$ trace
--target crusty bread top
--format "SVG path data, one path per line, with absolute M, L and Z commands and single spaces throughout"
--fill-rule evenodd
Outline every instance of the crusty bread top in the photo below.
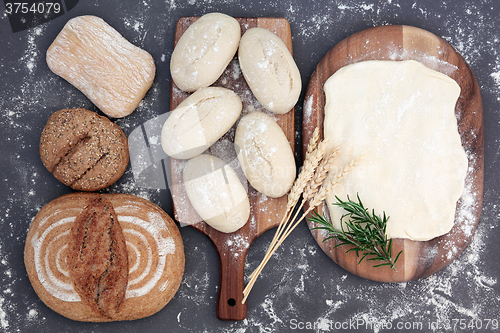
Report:
M 123 320 L 132 320 L 150 316 L 163 308 L 175 294 L 180 285 L 184 270 L 184 252 L 182 240 L 178 227 L 173 221 L 161 208 L 145 199 L 127 194 L 102 194 L 83 192 L 78 192 L 61 196 L 45 205 L 35 217 L 29 229 L 25 246 L 24 259 L 29 278 L 35 291 L 43 302 L 49 307 L 62 315 L 74 320 L 96 322 Z M 94 305 L 90 306 L 86 299 L 93 297 L 96 283 L 84 280 L 78 285 L 91 287 L 89 295 L 82 295 L 70 278 L 71 262 L 67 257 L 74 257 L 69 248 L 76 243 L 82 245 L 82 237 L 71 237 L 72 229 L 80 220 L 86 222 L 94 213 L 100 216 L 98 220 L 107 223 L 92 229 L 92 238 L 102 231 L 109 234 L 104 236 L 105 241 L 114 240 L 120 238 L 109 227 L 112 219 L 119 222 L 125 240 L 128 266 L 128 277 L 126 282 L 115 282 L 122 287 L 126 284 L 124 300 L 116 307 L 120 290 L 117 285 L 108 289 L 114 294 L 103 303 L 93 301 Z M 90 246 L 97 251 L 109 252 L 113 261 L 124 250 L 114 248 L 110 250 L 100 246 Z M 83 265 L 81 275 L 85 269 L 90 270 L 89 262 L 82 261 L 79 265 Z M 96 258 L 106 261 L 110 256 L 99 254 Z M 123 262 L 116 266 L 124 268 Z M 100 268 L 108 265 L 99 263 Z M 111 280 L 111 274 L 104 278 Z M 121 273 L 113 274 L 121 278 Z M 105 300 L 101 294 L 99 300 Z M 111 212 L 112 207 L 116 216 Z
M 46 58 L 47 64 L 51 71 L 65 79 L 83 93 L 104 113 L 109 117 L 118 118 L 125 117 L 135 110 L 152 84 L 155 76 L 156 69 L 153 57 L 147 52 L 127 41 L 121 34 L 99 17 L 89 15 L 85 15 L 70 19 L 47 50 Z
M 128 139 L 120 128 L 106 117 L 100 116 L 96 113 L 82 108 L 62 109 L 51 115 L 42 133 L 40 141 L 40 156 L 43 164 L 58 180 L 76 190 L 89 191 L 95 191 L 109 186 L 121 177 L 125 171 L 129 161 Z
M 128 280 L 128 257 L 125 239 L 116 214 L 110 201 L 103 197 L 98 197 L 90 200 L 88 204 L 77 216 L 71 228 L 66 255 L 66 260 L 69 270 L 69 276 L 75 290 L 81 298 L 82 302 L 89 306 L 92 310 L 101 315 L 112 319 L 119 315 L 119 308 L 124 299 Z

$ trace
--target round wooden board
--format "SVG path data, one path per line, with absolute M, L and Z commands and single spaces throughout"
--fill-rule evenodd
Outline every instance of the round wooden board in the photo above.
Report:
M 478 84 L 471 70 L 462 57 L 444 40 L 426 30 L 409 26 L 395 25 L 375 27 L 361 31 L 350 36 L 339 43 L 327 53 L 317 66 L 309 82 L 305 96 L 303 126 L 303 157 L 312 133 L 317 126 L 323 129 L 325 97 L 323 85 L 328 78 L 343 66 L 367 60 L 389 60 L 396 61 L 413 59 L 419 61 L 430 68 L 443 73 L 457 81 L 462 90 L 455 109 L 458 122 L 458 129 L 462 140 L 462 144 L 469 158 L 469 168 L 466 178 L 466 189 L 457 204 L 454 227 L 449 233 L 431 240 L 422 242 L 400 239 L 393 239 L 393 256 L 403 249 L 395 270 L 388 267 L 373 267 L 377 262 L 364 260 L 360 265 L 355 252 L 345 253 L 348 248 L 343 245 L 335 249 L 336 241 L 331 239 L 323 242 L 325 231 L 311 230 L 313 236 L 326 254 L 342 267 L 353 274 L 372 280 L 386 282 L 402 282 L 422 278 L 434 273 L 451 263 L 464 249 L 472 237 L 479 221 L 482 206 L 484 167 L 484 143 L 482 103 Z M 324 202 L 316 211 L 328 213 Z M 318 225 L 308 221 L 309 229 Z

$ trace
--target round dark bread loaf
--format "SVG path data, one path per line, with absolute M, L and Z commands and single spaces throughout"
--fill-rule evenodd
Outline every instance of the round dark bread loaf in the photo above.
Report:
M 96 113 L 82 108 L 63 109 L 56 112 L 50 117 L 42 133 L 40 141 L 40 154 L 43 165 L 60 181 L 76 190 L 83 191 L 95 191 L 107 187 L 118 180 L 124 173 L 129 161 L 128 139 L 120 128 L 106 117 L 100 116 Z
M 47 306 L 65 317 L 78 321 L 97 322 L 132 320 L 150 316 L 164 307 L 173 297 L 180 285 L 184 270 L 184 248 L 178 228 L 171 218 L 158 206 L 144 199 L 129 194 L 103 194 L 79 192 L 61 196 L 44 206 L 34 218 L 28 232 L 24 253 L 24 260 L 28 275 L 35 292 Z

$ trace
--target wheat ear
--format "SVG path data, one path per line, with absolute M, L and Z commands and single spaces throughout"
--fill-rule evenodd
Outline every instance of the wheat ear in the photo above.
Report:
M 318 189 L 322 184 L 328 173 L 335 161 L 335 157 L 339 154 L 340 147 L 338 147 L 334 150 L 333 150 L 321 160 L 318 166 L 304 188 L 304 191 L 302 195 L 303 199 L 294 216 L 289 222 L 284 230 L 284 235 L 283 240 L 291 233 L 290 229 L 293 229 L 292 224 L 295 220 L 307 200 L 314 196 Z M 265 261 L 262 266 L 263 268 L 267 262 L 272 254 L 280 245 L 276 245 L 273 249 L 271 253 L 265 259 Z M 325 142 L 324 148 L 326 149 L 327 142 Z
M 288 196 L 286 211 L 283 217 L 264 257 L 264 258 L 256 269 L 249 276 L 250 280 L 244 291 L 244 297 L 241 303 L 244 303 L 256 279 L 262 270 L 269 257 L 274 251 L 274 247 L 281 235 L 300 197 L 304 189 L 314 173 L 324 154 L 328 142 L 324 140 L 320 142 L 320 132 L 319 127 L 316 127 L 310 140 L 307 148 L 304 165 L 302 167 L 298 177 L 292 187 Z
M 347 175 L 350 170 L 358 163 L 362 155 L 360 155 L 354 159 L 345 167 L 341 170 L 325 184 L 322 185 L 319 191 L 315 194 L 310 202 L 307 210 L 295 223 L 279 242 L 278 242 L 276 247 L 279 247 L 281 244 L 288 236 L 300 223 L 309 213 L 323 202 L 326 198 L 327 193 L 332 190 L 335 185 L 343 178 Z
M 268 253 L 254 273 L 250 281 L 247 285 L 244 291 L 244 297 L 242 303 L 245 302 L 258 276 L 269 260 L 271 256 L 289 235 L 311 211 L 317 207 L 326 198 L 326 194 L 343 178 L 347 175 L 350 170 L 358 163 L 361 155 L 354 159 L 345 167 L 329 180 L 326 184 L 322 184 L 320 189 L 313 196 L 308 209 L 294 224 L 293 222 L 297 217 L 300 210 L 304 204 L 309 198 L 304 197 L 301 204 L 294 217 L 290 220 L 291 222 L 287 227 L 283 236 L 278 239 L 275 245 L 269 253 Z M 333 161 L 323 163 L 323 168 L 330 168 Z M 322 170 L 318 167 L 316 174 L 322 174 Z M 323 176 L 323 181 L 327 175 Z
M 326 149 L 326 145 L 321 143 L 318 146 L 320 135 L 319 127 L 316 127 L 310 140 L 307 149 L 304 165 L 301 170 L 289 193 L 288 197 L 286 210 L 284 215 L 278 226 L 278 228 L 273 238 L 265 255 L 266 257 L 273 247 L 282 232 L 283 226 L 288 220 L 303 191 L 304 188 L 307 184 L 308 179 L 310 179 L 322 156 L 321 150 Z M 252 279 L 259 269 L 260 265 L 250 274 L 249 278 Z
M 315 190 L 322 182 L 331 166 L 335 157 L 338 153 L 338 149 L 329 153 L 327 158 L 323 158 L 328 144 L 328 140 L 324 140 L 319 143 L 317 148 L 306 155 L 304 166 L 293 188 L 289 197 L 289 203 L 292 197 L 293 206 L 295 207 L 302 194 L 304 189 L 307 188 L 306 192 L 308 193 Z M 292 223 L 297 216 L 290 220 L 290 216 L 294 209 L 287 211 L 286 218 L 282 220 L 270 246 L 263 259 L 254 272 L 249 276 L 250 280 L 244 290 L 244 297 L 241 303 L 244 303 L 254 284 L 257 278 L 269 260 L 272 255 L 281 244 L 285 238 L 289 235 L 291 226 L 288 222 Z M 296 213 L 301 210 L 304 204 L 307 199 L 303 199 L 301 204 Z M 285 235 L 283 238 L 283 232 Z

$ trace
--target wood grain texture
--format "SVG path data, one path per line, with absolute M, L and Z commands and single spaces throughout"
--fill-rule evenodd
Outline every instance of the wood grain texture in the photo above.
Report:
M 403 250 L 395 271 L 386 266 L 375 268 L 376 262 L 363 261 L 360 265 L 354 252 L 344 254 L 348 248 L 344 246 L 334 249 L 337 240 L 323 241 L 323 234 L 317 230 L 311 230 L 313 236 L 326 254 L 342 267 L 353 274 L 372 280 L 386 282 L 402 282 L 422 278 L 434 273 L 448 265 L 459 256 L 472 237 L 479 221 L 482 206 L 484 167 L 484 143 L 482 103 L 478 84 L 471 70 L 462 57 L 444 40 L 425 30 L 409 26 L 394 25 L 375 27 L 358 32 L 343 40 L 330 50 L 318 64 L 311 78 L 305 95 L 302 148 L 304 157 L 307 144 L 316 125 L 323 129 L 325 98 L 323 86 L 326 80 L 340 68 L 349 64 L 369 60 L 417 60 L 430 68 L 443 73 L 456 80 L 462 90 L 454 110 L 458 121 L 458 130 L 462 140 L 462 144 L 469 158 L 469 168 L 466 179 L 467 192 L 474 194 L 468 197 L 463 195 L 457 203 L 454 226 L 449 233 L 425 242 L 420 242 L 396 238 L 393 242 L 393 255 Z M 324 202 L 316 211 L 328 213 Z M 314 223 L 308 222 L 309 228 L 316 227 Z
M 189 224 L 209 237 L 218 252 L 220 267 L 220 282 L 216 313 L 218 318 L 224 320 L 242 320 L 246 318 L 247 304 L 242 304 L 244 284 L 244 268 L 245 260 L 249 247 L 256 238 L 264 232 L 278 225 L 286 207 L 287 200 L 286 196 L 279 198 L 267 198 L 256 191 L 247 183 L 248 193 L 251 207 L 250 218 L 246 225 L 234 233 L 227 234 L 219 232 L 202 221 L 191 205 L 182 184 L 182 171 L 185 161 L 170 159 L 171 176 L 172 184 L 178 184 L 171 187 L 175 217 L 179 222 Z M 239 68 L 237 57 L 235 57 L 221 76 L 213 86 L 220 86 L 231 89 L 237 93 L 242 99 L 243 109 L 242 115 L 255 110 L 263 111 L 275 118 L 285 134 L 293 150 L 295 146 L 295 138 L 294 109 L 283 115 L 272 114 L 263 108 L 252 95 Z M 283 18 L 236 18 L 240 24 L 242 34 L 248 29 L 255 27 L 264 28 L 274 33 L 283 40 L 288 49 L 292 52 L 292 44 L 290 27 L 288 21 Z M 189 26 L 196 21 L 198 17 L 183 17 L 177 21 L 175 36 L 175 44 Z M 180 91 L 172 81 L 171 102 L 172 111 L 190 94 Z M 233 144 L 236 125 L 218 141 L 223 149 L 234 150 Z M 210 148 L 212 154 L 217 155 L 216 144 Z M 234 152 L 233 160 L 237 157 Z

